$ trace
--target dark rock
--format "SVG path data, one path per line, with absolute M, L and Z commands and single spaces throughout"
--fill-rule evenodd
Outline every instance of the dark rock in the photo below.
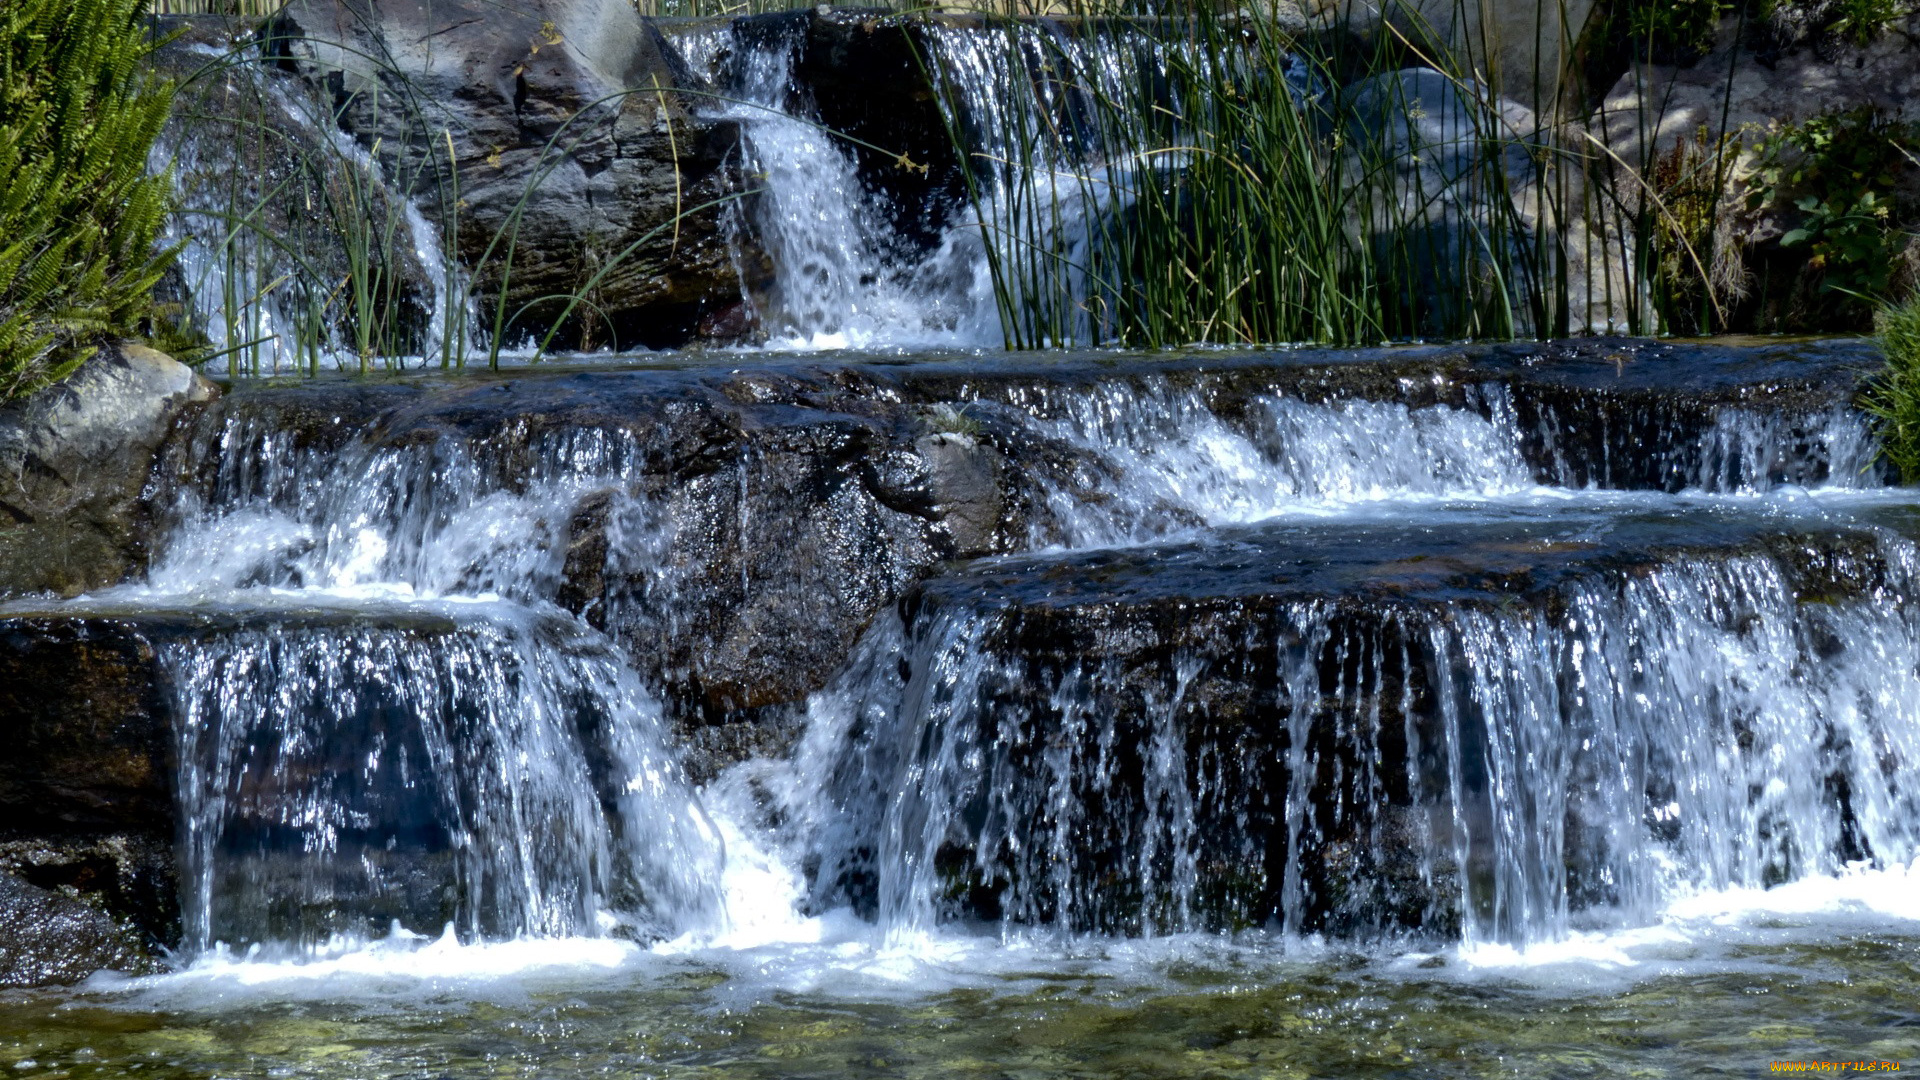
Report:
M 810 96 L 824 126 L 859 141 L 850 143 L 863 183 L 882 195 L 893 238 L 922 252 L 938 246 L 954 212 L 966 202 L 965 173 L 926 71 L 930 34 L 939 24 L 925 17 L 893 15 L 883 11 L 818 9 L 805 12 L 793 80 Z
M 105 968 L 130 973 L 150 973 L 156 966 L 137 940 L 114 920 L 70 897 L 31 885 L 9 874 L 0 873 L 0 987 L 34 987 L 78 982 Z
M 149 348 L 126 344 L 105 347 L 67 380 L 26 399 L 0 407 L 0 595 L 46 592 L 71 595 L 119 582 L 140 564 L 146 539 L 144 517 L 139 501 L 157 449 L 184 410 L 213 396 L 213 387 L 188 368 Z
M 44 834 L 32 838 L 0 841 L 0 869 L 29 885 L 79 899 L 116 922 L 138 942 L 146 955 L 155 957 L 180 941 L 180 917 L 172 835 L 161 835 L 150 820 L 146 833 L 98 833 Z
M 8 829 L 48 834 L 123 832 L 171 838 L 173 763 L 167 690 L 154 668 L 154 648 L 146 635 L 133 625 L 113 618 L 81 622 L 54 615 L 0 620 L 0 728 L 11 750 L 0 762 L 0 811 Z
M 1000 547 L 999 534 L 1005 503 L 1001 473 L 1003 465 L 999 452 L 964 433 L 933 433 L 916 440 L 915 449 L 927 465 L 930 487 L 959 557 L 973 557 L 993 552 Z
M 1531 738 L 1562 739 L 1571 778 L 1565 815 L 1515 826 L 1556 835 L 1568 905 L 1614 904 L 1622 884 L 1606 838 L 1639 821 L 1639 804 L 1602 805 L 1582 770 L 1605 772 L 1619 705 L 1610 700 L 1588 715 L 1584 691 L 1503 706 L 1500 680 L 1581 678 L 1580 657 L 1622 644 L 1568 631 L 1579 647 L 1552 637 L 1574 611 L 1590 614 L 1656 573 L 1698 582 L 1739 581 L 1741 559 L 1764 558 L 1785 578 L 1777 599 L 1806 613 L 1789 626 L 1812 656 L 1864 648 L 1852 662 L 1873 664 L 1874 645 L 1822 637 L 1829 605 L 1878 605 L 1893 567 L 1873 528 L 1802 530 L 1739 515 L 1645 515 L 1596 528 L 1573 513 L 1548 524 L 1279 524 L 1222 532 L 1200 543 L 992 560 L 926 583 L 903 603 L 904 641 L 877 640 L 876 664 L 832 696 L 853 695 L 849 731 L 821 803 L 843 815 L 824 822 L 815 903 L 877 907 L 878 852 L 892 846 L 892 872 L 923 875 L 888 888 L 925 891 L 937 917 L 997 919 L 1116 934 L 1267 925 L 1351 937 L 1456 937 L 1466 919 L 1521 935 L 1530 928 L 1495 912 L 1493 874 L 1555 875 L 1495 837 L 1487 816 L 1528 812 L 1519 796 L 1491 794 L 1502 745 Z M 1465 648 L 1494 649 L 1502 631 L 1527 640 L 1542 670 L 1470 669 Z M 1639 717 L 1635 737 L 1661 749 L 1663 734 L 1721 720 L 1666 711 Z M 1674 624 L 1623 599 L 1604 633 L 1629 637 Z M 1734 603 L 1724 631 L 1743 635 L 1757 616 Z M 1646 768 L 1649 805 L 1666 780 L 1657 761 Z M 1631 695 L 1638 685 L 1592 687 L 1593 696 Z M 1689 659 L 1653 655 L 1649 668 Z M 1847 835 L 1845 802 L 1831 809 Z
M 697 118 L 679 93 L 688 76 L 667 55 L 658 31 L 623 0 L 546 0 L 512 7 L 465 0 L 415 0 L 375 4 L 362 0 L 301 0 L 286 7 L 268 34 L 269 52 L 329 95 L 341 129 L 378 153 L 394 188 L 407 192 L 456 244 L 490 315 L 504 283 L 504 338 L 511 343 L 545 332 L 564 306 L 553 297 L 583 293 L 587 302 L 562 325 L 556 344 L 566 346 L 658 347 L 689 342 L 708 318 L 736 303 L 742 293 L 723 231 L 723 207 L 705 205 L 739 192 L 732 123 Z M 713 331 L 731 337 L 731 327 L 709 322 Z

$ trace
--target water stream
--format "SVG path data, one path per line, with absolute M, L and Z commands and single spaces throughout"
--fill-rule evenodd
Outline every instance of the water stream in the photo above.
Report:
M 151 494 L 161 523 L 143 579 L 71 601 L 18 600 L 0 613 L 145 626 L 174 722 L 182 934 L 175 972 L 0 1002 L 0 1064 L 21 1076 L 1542 1076 L 1733 1074 L 1767 1059 L 1920 1059 L 1920 503 L 1889 485 L 1866 420 L 1839 397 L 1583 396 L 1528 374 L 1440 388 L 1381 366 L 1379 378 L 1286 378 L 1287 355 L 1251 390 L 1229 355 L 1062 358 L 1059 372 L 976 351 L 925 401 L 905 382 L 834 399 L 824 388 L 879 380 L 877 352 L 838 354 L 803 372 L 780 350 L 890 350 L 886 365 L 934 368 L 999 338 L 978 224 L 956 223 L 933 249 L 903 257 L 849 153 L 810 124 L 791 76 L 792 44 L 703 30 L 676 43 L 725 87 L 766 193 L 736 221 L 772 256 L 778 278 L 758 312 L 774 346 L 764 353 L 608 363 L 551 375 L 247 389 L 187 426 L 170 447 Z M 913 573 L 845 584 L 886 598 L 818 689 L 730 722 L 792 727 L 790 744 L 695 778 L 685 758 L 705 690 L 684 645 L 757 597 L 792 589 L 763 560 L 719 557 L 795 498 L 777 461 L 829 453 L 834 481 L 907 465 L 875 449 L 900 416 L 937 417 L 935 438 L 993 458 L 1019 509 L 996 551 L 971 559 L 917 553 Z M 943 58 L 982 95 L 992 75 L 957 32 Z M 771 405 L 722 430 L 695 424 L 713 401 Z M 866 512 L 851 496 L 821 496 L 830 525 Z M 595 381 L 642 387 L 614 408 L 593 397 Z

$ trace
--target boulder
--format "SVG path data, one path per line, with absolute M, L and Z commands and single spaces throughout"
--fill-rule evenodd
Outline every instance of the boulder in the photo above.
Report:
M 1370 49 L 1404 50 L 1408 58 L 1447 56 L 1449 70 L 1475 73 L 1501 95 L 1543 115 L 1562 114 L 1581 105 L 1577 77 L 1578 45 L 1596 5 L 1595 0 L 1501 0 L 1463 5 L 1454 0 L 1309 0 L 1311 26 L 1338 28 L 1367 41 Z
M 1410 300 L 1422 331 L 1439 335 L 1464 324 L 1471 312 L 1460 310 L 1450 282 L 1486 279 L 1528 265 L 1524 255 L 1534 242 L 1554 243 L 1558 222 L 1537 213 L 1542 175 L 1533 153 L 1546 139 L 1532 112 L 1524 106 L 1428 67 L 1412 67 L 1363 78 L 1340 91 L 1338 106 L 1347 175 L 1369 190 L 1362 204 L 1376 259 L 1384 265 L 1403 267 L 1403 276 L 1415 283 Z
M 136 938 L 114 920 L 70 896 L 36 887 L 9 874 L 0 873 L 0 989 L 76 983 L 103 969 L 140 973 L 151 971 L 155 965 Z
M 28 593 L 76 594 L 120 582 L 143 561 L 146 523 L 140 497 L 160 445 L 182 413 L 216 395 L 212 385 L 185 366 L 157 351 L 134 344 L 107 345 L 62 383 L 0 408 L 0 597 Z
M 1920 13 L 1906 16 L 1864 46 L 1844 42 L 1781 50 L 1742 37 L 1740 20 L 1730 17 L 1722 23 L 1716 45 L 1706 57 L 1690 66 L 1637 63 L 1619 77 L 1600 108 L 1596 124 L 1612 151 L 1639 168 L 1703 130 L 1742 136 L 1749 144 L 1780 123 L 1800 121 L 1825 111 L 1870 106 L 1892 113 L 1911 112 L 1920 95 Z
M 696 101 L 675 93 L 691 81 L 656 30 L 623 0 L 547 0 L 508 6 L 476 0 L 414 0 L 376 4 L 363 0 L 296 0 L 268 30 L 268 52 L 326 94 L 341 130 L 378 157 L 394 189 L 406 191 L 443 232 L 474 279 L 489 331 L 502 293 L 508 343 L 544 332 L 572 294 L 587 300 L 563 326 L 557 343 L 574 346 L 661 347 L 690 342 L 741 294 L 719 201 L 740 193 L 733 123 L 695 116 Z

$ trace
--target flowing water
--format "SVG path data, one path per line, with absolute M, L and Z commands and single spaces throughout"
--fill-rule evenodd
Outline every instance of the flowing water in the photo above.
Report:
M 528 411 L 402 437 L 269 390 L 209 415 L 175 452 L 165 532 L 145 581 L 35 612 L 194 627 L 155 635 L 176 718 L 184 934 L 176 973 L 0 1002 L 0 1054 L 21 1076 L 1174 1076 L 1748 1074 L 1776 1059 L 1912 1059 L 1919 1041 L 1920 680 L 1920 517 L 1877 473 L 1865 425 L 1844 408 L 1711 406 L 1649 422 L 1633 469 L 1581 464 L 1585 435 L 1524 384 L 1478 383 L 1454 405 L 1264 388 L 1234 396 L 1141 360 L 1143 374 L 1072 380 L 971 378 L 946 413 L 1041 448 L 1027 477 L 1033 523 L 1006 554 L 951 568 L 881 615 L 806 711 L 796 745 L 693 784 L 681 767 L 650 648 L 664 623 L 583 620 L 564 606 L 581 514 L 602 514 L 632 604 L 690 603 L 709 584 L 672 565 L 691 522 L 644 479 L 658 450 L 631 428 Z M 703 368 L 557 376 L 668 385 Z
M 1023 357 L 900 352 L 998 343 L 979 224 L 952 223 L 929 250 L 904 247 L 848 151 L 813 126 L 791 72 L 798 44 L 764 28 L 686 33 L 675 44 L 726 91 L 767 194 L 740 217 L 778 271 L 759 317 L 778 347 L 893 349 L 816 360 L 736 352 L 521 376 L 247 390 L 182 430 L 155 481 L 160 531 L 143 580 L 72 601 L 13 600 L 0 615 L 134 628 L 148 637 L 173 724 L 182 938 L 171 974 L 0 997 L 0 1066 L 21 1077 L 878 1077 L 1749 1076 L 1775 1060 L 1920 1061 L 1920 504 L 1888 484 L 1868 425 L 1839 392 L 1768 397 L 1800 361 L 1736 373 L 1739 395 L 1694 372 L 1650 388 L 1535 380 L 1529 357 L 1456 387 L 1379 362 L 1377 379 L 1337 376 L 1285 355 Z M 951 560 L 884 538 L 915 570 L 843 583 L 825 607 L 884 597 L 817 690 L 791 705 L 791 743 L 700 776 L 685 761 L 690 641 L 754 599 L 797 589 L 756 560 L 708 557 L 757 533 L 849 551 L 863 503 L 824 495 L 820 519 L 784 521 L 775 459 L 860 427 L 906 400 L 946 447 L 997 447 L 1014 517 L 987 558 Z M 909 370 L 856 406 L 798 397 L 719 437 L 691 421 L 705 399 L 756 400 L 751 375 L 850 384 Z M 996 108 L 989 55 L 956 30 L 936 58 L 971 110 Z M 1810 346 L 1805 367 L 1845 381 L 1846 346 Z M 684 427 L 700 468 L 662 473 Z M 458 318 L 435 293 L 433 335 Z M 839 409 L 813 430 L 792 417 Z

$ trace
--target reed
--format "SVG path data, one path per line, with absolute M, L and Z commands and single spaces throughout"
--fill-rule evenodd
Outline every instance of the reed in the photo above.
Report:
M 1227 13 L 1198 4 L 1147 16 L 1136 11 L 1081 8 L 1065 35 L 1007 16 L 989 20 L 1001 41 L 983 61 L 1020 99 L 982 119 L 940 69 L 954 57 L 929 57 L 969 164 L 975 215 L 990 247 L 1003 324 L 1013 347 L 1330 342 L 1565 334 L 1573 306 L 1563 237 L 1577 224 L 1580 162 L 1540 127 L 1516 127 L 1493 94 L 1448 52 L 1380 35 L 1362 56 L 1322 47 L 1269 11 Z M 1409 77 L 1409 53 L 1432 66 Z
M 246 17 L 264 17 L 276 14 L 285 4 L 286 0 L 149 0 L 149 11 L 156 15 L 216 15 Z
M 197 315 L 206 339 L 193 361 L 224 359 L 230 372 L 261 375 L 349 366 L 365 372 L 438 351 L 447 363 L 466 348 L 451 331 L 431 326 L 433 267 L 422 263 L 410 201 L 431 196 L 425 175 L 393 176 L 379 164 L 379 147 L 369 151 L 338 134 L 334 104 L 288 81 L 250 77 L 259 45 L 249 43 L 186 74 L 169 142 L 183 180 L 174 232 L 183 245 L 181 296 L 217 297 Z M 446 296 L 459 299 L 458 281 L 448 281 Z
M 1590 331 L 1711 333 L 1736 328 L 1741 285 L 1730 182 L 1748 148 L 1724 129 L 1652 154 L 1665 104 L 1643 92 L 1625 144 L 1616 145 L 1622 118 L 1596 113 L 1571 60 L 1538 60 L 1531 72 L 1502 72 L 1503 54 L 1466 0 L 1435 16 L 1445 33 L 1404 8 L 1365 27 L 1350 23 L 1352 4 L 1307 25 L 1275 4 L 1228 9 L 1202 0 L 999 0 L 965 7 L 972 35 L 917 33 L 926 80 L 945 103 L 950 137 L 964 153 L 970 214 L 984 242 L 1008 346 L 1254 344 L 1555 336 Z M 351 355 L 362 368 L 432 346 L 449 366 L 527 340 L 543 356 L 564 320 L 600 321 L 592 285 L 637 251 L 636 244 L 591 269 L 580 291 L 508 304 L 525 201 L 578 140 L 571 122 L 547 143 L 518 206 L 471 266 L 459 270 L 460 203 L 454 162 L 383 177 L 370 157 L 324 147 L 273 194 L 310 200 L 348 253 L 344 269 L 288 256 L 289 241 L 261 224 L 270 201 L 258 184 L 198 213 L 228 225 L 221 256 L 257 264 L 228 274 L 226 344 L 292 333 L 309 368 L 322 353 Z M 465 301 L 469 281 L 486 281 L 491 300 L 479 326 L 444 326 L 437 343 L 425 343 L 403 282 L 410 259 L 400 210 L 411 200 L 438 206 L 446 253 L 442 294 Z M 1669 19 L 1648 0 L 1611 10 L 1577 42 L 1560 27 L 1557 0 L 1537 0 L 1537 25 L 1564 38 L 1552 57 L 1570 57 L 1596 40 L 1646 60 L 1698 51 L 1719 19 Z M 803 6 L 789 0 L 635 0 L 647 15 L 717 17 Z M 1004 99 L 990 108 L 966 99 L 956 64 L 985 64 Z M 402 80 L 383 70 L 397 107 L 432 142 L 432 104 L 409 99 Z M 278 4 L 156 1 L 155 11 L 193 6 L 265 14 Z M 254 324 L 273 296 L 285 311 L 274 329 Z M 1517 110 L 1495 90 L 1523 85 L 1529 108 Z M 935 8 L 899 1 L 891 6 L 941 19 Z M 333 119 L 315 104 L 312 123 L 331 130 Z

